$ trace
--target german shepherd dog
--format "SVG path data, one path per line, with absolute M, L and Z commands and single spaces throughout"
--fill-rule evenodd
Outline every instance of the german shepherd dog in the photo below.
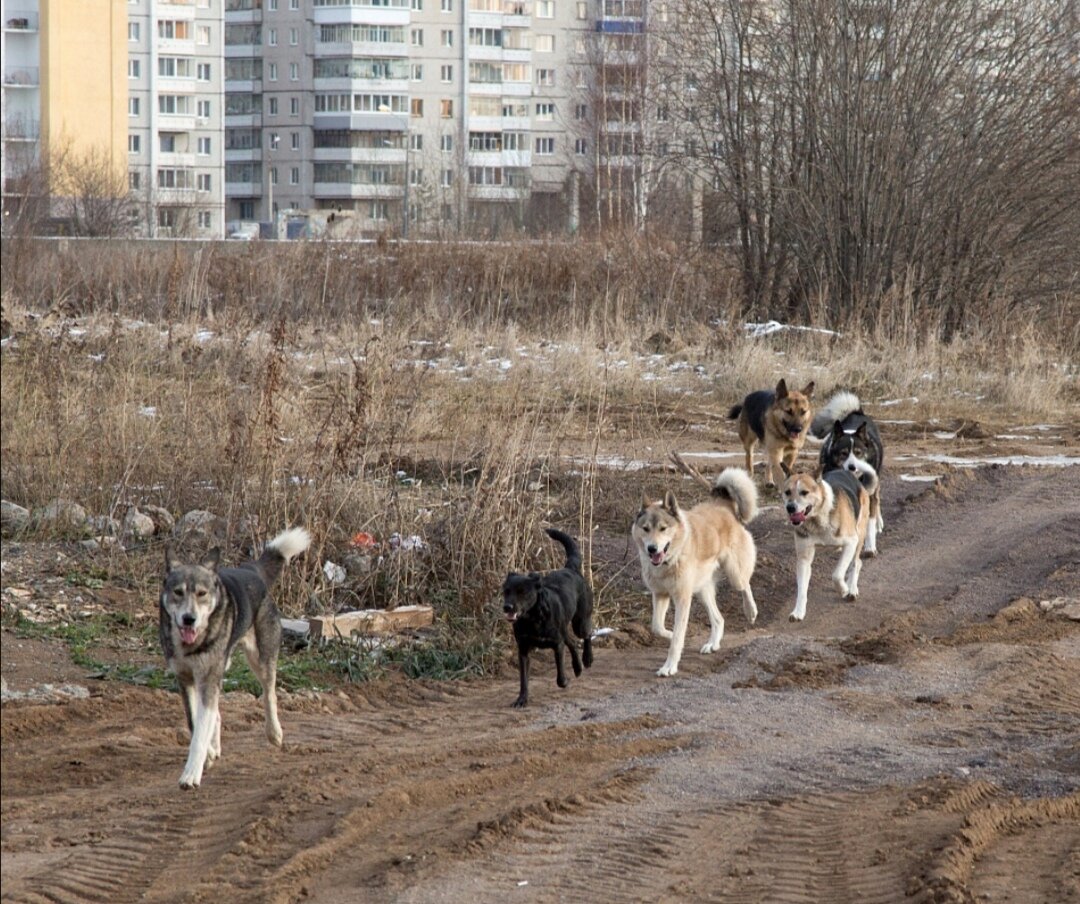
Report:
M 884 528 L 880 500 L 880 479 L 883 467 L 884 452 L 879 432 L 874 420 L 863 412 L 861 400 L 852 392 L 842 391 L 833 395 L 827 404 L 812 420 L 810 431 L 813 435 L 824 440 L 819 458 L 823 470 L 841 469 L 852 472 L 866 488 L 874 487 L 870 494 L 870 515 L 864 552 L 869 557 L 877 554 L 877 534 Z
M 750 393 L 741 404 L 733 406 L 727 415 L 728 419 L 737 419 L 737 429 L 745 451 L 745 465 L 748 473 L 753 474 L 753 451 L 758 442 L 762 443 L 765 455 L 765 475 L 767 487 L 777 486 L 781 475 L 781 464 L 793 469 L 795 460 L 804 443 L 811 420 L 811 400 L 815 386 L 814 382 L 808 383 L 801 391 L 789 390 L 785 380 L 781 379 L 774 390 L 761 390 Z
M 812 565 L 817 546 L 839 546 L 842 552 L 832 576 L 833 582 L 843 599 L 854 602 L 858 595 L 858 580 L 862 565 L 860 555 L 866 536 L 869 517 L 869 491 L 850 471 L 837 469 L 822 473 L 820 468 L 811 473 L 788 473 L 782 492 L 788 518 L 794 529 L 795 540 L 797 592 L 795 606 L 790 616 L 790 621 L 802 621 L 806 613 L 807 597 Z
M 703 655 L 718 650 L 724 631 L 724 621 L 716 602 L 716 571 L 722 570 L 733 588 L 742 594 L 744 615 L 751 624 L 756 620 L 758 610 L 749 584 L 756 562 L 756 548 L 752 535 L 745 527 L 757 514 L 757 492 L 751 476 L 739 469 L 726 467 L 711 486 L 712 498 L 687 510 L 681 508 L 674 494 L 669 491 L 660 502 L 645 497 L 630 530 L 638 549 L 643 581 L 652 594 L 652 633 L 670 640 L 667 658 L 657 674 L 663 677 L 676 675 L 685 643 L 692 598 L 697 593 L 707 609 L 711 628 L 708 642 L 700 649 Z M 673 630 L 665 628 L 666 613 L 673 598 L 675 603 Z
M 191 738 L 188 759 L 178 783 L 183 790 L 199 787 L 204 768 L 208 768 L 221 756 L 219 700 L 225 671 L 235 647 L 240 643 L 263 690 L 267 737 L 276 747 L 282 744 L 282 730 L 278 719 L 275 681 L 281 634 L 280 613 L 267 593 L 288 561 L 308 548 L 311 536 L 301 527 L 284 531 L 269 542 L 259 558 L 236 567 L 219 568 L 220 550 L 215 547 L 198 564 L 186 564 L 175 557 L 170 547 L 166 547 L 166 571 L 159 601 L 159 635 L 166 662 L 178 679 Z
M 503 586 L 503 609 L 505 618 L 512 624 L 518 651 L 520 683 L 519 695 L 512 705 L 516 708 L 526 707 L 528 699 L 529 655 L 533 649 L 554 649 L 558 685 L 562 689 L 568 685 L 563 658 L 564 647 L 569 650 L 575 676 L 581 676 L 582 667 L 591 667 L 593 661 L 592 638 L 593 629 L 592 618 L 593 600 L 591 590 L 582 573 L 582 559 L 578 545 L 569 535 L 554 529 L 547 529 L 545 533 L 564 546 L 567 561 L 562 569 L 545 573 L 508 573 Z M 570 634 L 571 627 L 584 646 L 580 658 L 575 641 Z

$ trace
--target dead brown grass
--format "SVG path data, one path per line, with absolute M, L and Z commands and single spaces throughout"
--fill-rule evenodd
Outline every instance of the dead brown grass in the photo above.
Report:
M 869 400 L 907 399 L 923 413 L 969 417 L 972 410 L 1065 418 L 1077 403 L 1076 328 L 1041 332 L 1032 318 L 1014 334 L 987 328 L 946 346 L 923 329 L 850 330 L 840 339 L 814 333 L 782 333 L 763 339 L 746 339 L 742 326 L 747 315 L 721 287 L 730 277 L 721 260 L 683 257 L 665 245 L 622 252 L 596 245 L 456 246 L 303 245 L 129 246 L 51 244 L 8 271 L 5 249 L 4 312 L 15 338 L 2 357 L 3 497 L 31 507 L 61 496 L 76 499 L 93 512 L 121 515 L 129 504 L 154 503 L 178 513 L 202 507 L 227 518 L 235 545 L 253 544 L 286 524 L 306 524 L 316 536 L 315 553 L 288 580 L 282 599 L 287 610 L 434 601 L 452 617 L 488 626 L 505 570 L 557 565 L 557 551 L 540 530 L 550 522 L 580 536 L 608 614 L 624 605 L 617 588 L 636 579 L 615 548 L 624 526 L 648 477 L 604 461 L 612 452 L 660 463 L 677 444 L 715 436 L 727 407 L 747 392 L 786 378 L 817 381 L 821 397 L 835 387 L 853 388 Z M 382 548 L 383 563 L 343 588 L 326 585 L 318 563 L 343 558 L 356 531 L 421 537 L 425 549 L 406 555 Z

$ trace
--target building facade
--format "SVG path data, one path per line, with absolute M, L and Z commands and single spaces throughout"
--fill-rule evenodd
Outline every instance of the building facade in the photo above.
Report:
M 127 15 L 124 33 L 127 49 L 125 78 L 127 82 L 126 133 L 129 186 L 141 231 L 150 236 L 220 237 L 224 235 L 225 199 L 223 0 L 126 0 Z

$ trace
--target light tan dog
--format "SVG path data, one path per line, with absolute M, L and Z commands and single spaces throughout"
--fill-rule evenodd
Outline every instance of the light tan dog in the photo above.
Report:
M 644 583 L 652 594 L 652 632 L 670 640 L 667 658 L 657 674 L 662 676 L 676 675 L 684 646 L 693 594 L 699 595 L 708 612 L 711 630 L 708 642 L 700 650 L 704 654 L 718 650 L 723 635 L 724 620 L 716 604 L 716 571 L 722 569 L 732 587 L 743 595 L 744 614 L 749 622 L 755 622 L 757 609 L 749 583 L 757 560 L 753 537 L 745 527 L 757 514 L 757 491 L 750 476 L 736 468 L 726 468 L 711 487 L 713 498 L 686 510 L 681 509 L 674 494 L 669 491 L 662 501 L 653 501 L 646 497 L 632 525 L 632 535 L 638 549 Z M 673 630 L 665 628 L 666 613 L 672 599 L 675 603 Z
M 753 474 L 753 451 L 759 440 L 764 447 L 766 486 L 775 486 L 780 481 L 782 464 L 793 469 L 796 457 L 804 444 L 812 418 L 811 400 L 815 386 L 814 382 L 808 383 L 801 391 L 788 389 L 786 381 L 781 378 L 775 390 L 760 390 L 747 395 L 742 404 L 733 406 L 728 413 L 728 419 L 737 419 L 737 429 L 745 451 L 746 472 Z
M 785 467 L 787 477 L 782 492 L 789 521 L 794 528 L 795 540 L 797 592 L 795 606 L 789 620 L 800 621 L 805 617 L 811 569 L 817 546 L 840 546 L 841 554 L 833 575 L 833 582 L 843 599 L 854 602 L 858 595 L 858 581 L 861 569 L 861 553 L 866 539 L 870 510 L 870 496 L 876 486 L 869 491 L 850 471 L 838 469 L 827 471 L 823 476 L 819 469 L 811 473 L 792 473 Z

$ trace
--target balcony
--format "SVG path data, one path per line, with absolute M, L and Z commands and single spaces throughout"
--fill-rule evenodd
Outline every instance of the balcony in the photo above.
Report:
M 9 10 L 3 26 L 5 32 L 18 33 L 36 33 L 39 28 L 39 17 L 37 12 L 29 10 L 19 11 Z
M 35 88 L 39 86 L 39 67 L 16 67 L 5 67 L 3 74 L 3 86 L 11 88 Z
M 323 183 L 315 182 L 313 188 L 313 196 L 317 198 L 383 199 L 398 199 L 404 196 L 404 186 L 399 184 L 347 183 Z
M 16 115 L 9 115 L 4 121 L 3 137 L 5 141 L 21 142 L 34 142 L 40 137 L 40 120 L 26 116 Z

